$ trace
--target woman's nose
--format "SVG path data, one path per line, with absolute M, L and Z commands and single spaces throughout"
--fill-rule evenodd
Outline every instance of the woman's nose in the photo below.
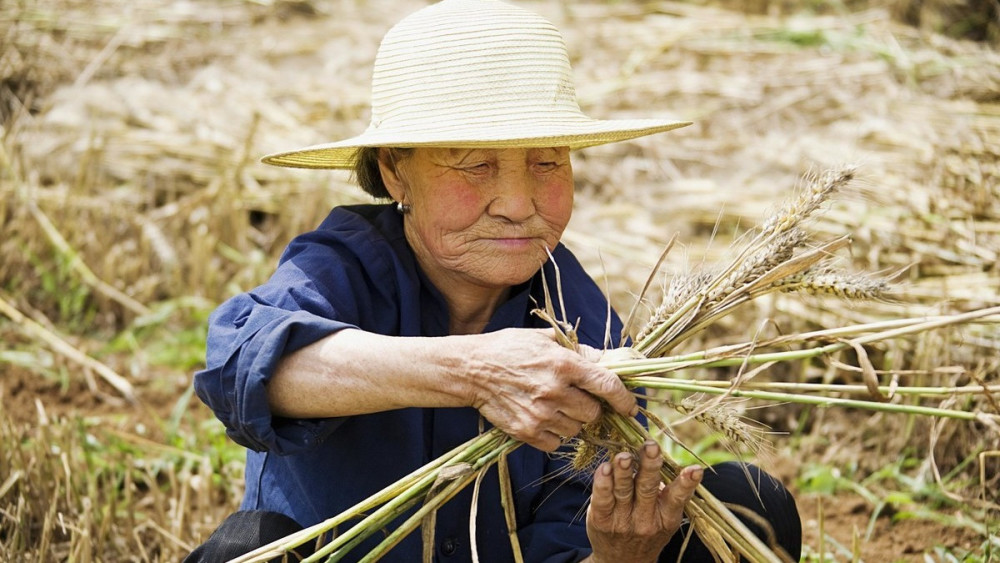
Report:
M 502 217 L 513 222 L 523 222 L 532 216 L 536 212 L 534 199 L 535 189 L 526 166 L 523 170 L 502 171 L 497 177 L 494 196 L 488 208 L 488 212 L 494 216 Z

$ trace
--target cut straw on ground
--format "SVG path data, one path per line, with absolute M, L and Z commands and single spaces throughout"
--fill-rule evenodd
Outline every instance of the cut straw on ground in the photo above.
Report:
M 833 202 L 805 230 L 822 240 L 853 233 L 850 251 L 837 265 L 855 271 L 900 273 L 894 301 L 844 302 L 803 292 L 772 294 L 670 351 L 671 358 L 711 348 L 721 358 L 728 342 L 753 342 L 737 356 L 759 351 L 760 338 L 737 332 L 765 318 L 782 334 L 801 335 L 822 328 L 876 324 L 1000 305 L 997 260 L 1000 243 L 1000 55 L 994 42 L 949 37 L 935 22 L 958 22 L 948 6 L 910 0 L 851 3 L 828 13 L 795 2 L 524 2 L 546 14 L 567 36 L 583 110 L 594 117 L 674 114 L 697 124 L 678 133 L 588 149 L 575 154 L 576 210 L 563 240 L 596 278 L 604 277 L 616 310 L 636 308 L 638 327 L 656 306 L 633 299 L 672 233 L 679 242 L 660 268 L 672 278 L 731 257 L 730 243 L 775 207 L 802 170 L 863 159 L 849 197 Z M 99 288 L 84 270 L 148 308 L 196 294 L 211 303 L 263 282 L 290 236 L 316 226 L 332 205 L 367 202 L 346 176 L 284 171 L 253 164 L 254 155 L 350 136 L 365 128 L 370 62 L 379 39 L 400 14 L 426 4 L 418 1 L 340 3 L 334 12 L 326 2 L 234 2 L 189 9 L 186 3 L 34 0 L 0 3 L 0 223 L 0 270 L 7 303 L 66 343 L 126 377 L 143 403 L 165 414 L 189 384 L 192 369 L 150 363 L 162 339 L 140 338 L 126 350 L 108 350 L 108 338 L 129 339 L 134 311 Z M 121 393 L 20 323 L 0 323 L 7 349 L 0 352 L 3 439 L 0 455 L 10 470 L 0 515 L 0 560 L 179 560 L 240 504 L 238 461 L 222 480 L 206 462 L 196 488 L 206 502 L 184 505 L 185 479 L 166 479 L 150 467 L 172 468 L 157 452 L 132 441 L 119 478 L 100 479 L 95 460 L 120 460 L 119 452 L 98 449 L 81 433 L 95 424 L 159 430 L 142 409 L 120 404 Z M 977 424 L 940 420 L 938 442 L 926 439 L 927 417 L 880 416 L 876 432 L 858 433 L 865 411 L 773 407 L 761 414 L 776 421 L 800 411 L 794 439 L 774 438 L 799 461 L 856 467 L 859 476 L 877 473 L 904 453 L 912 462 L 946 474 L 939 486 L 960 504 L 923 507 L 938 518 L 998 497 L 997 455 L 977 456 L 996 449 L 997 437 Z M 997 324 L 952 325 L 866 347 L 878 375 L 901 375 L 893 400 L 940 407 L 940 398 L 905 395 L 904 386 L 956 387 L 999 382 Z M 740 389 L 865 397 L 862 391 L 760 388 L 762 384 L 858 378 L 850 350 L 757 374 Z M 162 442 L 222 458 L 221 431 L 208 412 L 191 404 L 176 435 Z M 823 557 L 834 536 L 850 547 L 850 515 L 829 513 L 825 537 L 806 527 L 810 558 Z M 860 558 L 874 562 L 899 555 L 889 535 L 853 541 Z M 951 538 L 953 530 L 942 526 L 912 547 L 933 557 L 966 556 L 957 548 L 942 556 L 928 538 Z M 995 397 L 963 392 L 969 410 L 997 413 Z M 62 252 L 28 204 L 42 211 L 72 252 Z M 40 398 L 61 433 L 37 423 L 33 399 Z M 790 341 L 788 349 L 831 343 L 836 334 Z M 668 374 L 708 385 L 701 367 Z M 74 480 L 66 482 L 55 448 L 67 453 Z M 809 448 L 814 440 L 836 442 L 820 458 Z M 73 292 L 86 293 L 82 308 L 62 307 Z M 713 378 L 740 369 L 712 368 Z M 921 23 L 900 21 L 919 12 Z M 75 454 L 95 451 L 89 462 Z

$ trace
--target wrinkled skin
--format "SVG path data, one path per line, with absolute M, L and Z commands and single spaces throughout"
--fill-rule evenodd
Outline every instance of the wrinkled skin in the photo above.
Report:
M 568 148 L 468 149 L 418 148 L 401 163 L 380 162 L 386 187 L 395 200 L 411 207 L 404 223 L 406 237 L 426 274 L 446 296 L 500 292 L 529 279 L 547 259 L 546 249 L 553 249 L 558 242 L 570 218 L 573 201 L 573 177 Z
M 587 515 L 588 534 L 594 551 L 590 561 L 596 562 L 633 563 L 656 561 L 660 553 L 680 526 L 684 507 L 702 480 L 703 470 L 698 467 L 688 467 L 669 485 L 663 485 L 659 472 L 662 461 L 659 447 L 649 440 L 640 451 L 637 470 L 635 461 L 628 453 L 620 453 L 609 462 L 604 463 L 595 471 L 592 498 Z

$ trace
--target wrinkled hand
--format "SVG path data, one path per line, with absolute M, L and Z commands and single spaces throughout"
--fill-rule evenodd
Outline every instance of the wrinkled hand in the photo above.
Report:
M 620 453 L 609 462 L 604 463 L 595 471 L 591 501 L 587 515 L 587 529 L 593 550 L 591 561 L 620 563 L 655 562 L 662 550 L 679 528 L 683 517 L 683 509 L 702 479 L 703 470 L 696 466 L 688 467 L 668 486 L 662 484 L 659 471 L 662 463 L 659 446 L 655 442 L 647 441 L 640 452 L 639 466 L 636 471 L 634 458 L 626 453 Z
M 616 375 L 595 363 L 601 353 L 591 348 L 582 346 L 585 356 L 561 346 L 554 340 L 554 330 L 508 329 L 477 336 L 476 346 L 470 352 L 465 369 L 474 387 L 472 404 L 490 422 L 515 438 L 544 451 L 554 451 L 561 443 L 561 437 L 576 436 L 584 424 L 595 420 L 601 415 L 601 398 L 622 415 L 635 415 L 638 408 L 635 398 Z

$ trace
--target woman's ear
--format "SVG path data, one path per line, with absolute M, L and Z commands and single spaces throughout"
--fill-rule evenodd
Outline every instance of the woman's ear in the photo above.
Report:
M 392 155 L 391 149 L 382 147 L 378 149 L 378 157 L 377 159 L 381 176 L 386 189 L 394 201 L 405 204 L 406 184 L 401 175 L 397 163 Z

